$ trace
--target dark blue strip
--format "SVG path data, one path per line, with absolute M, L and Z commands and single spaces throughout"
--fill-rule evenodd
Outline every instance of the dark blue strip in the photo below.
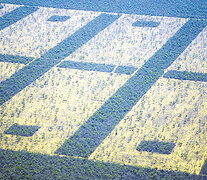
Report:
M 28 15 L 33 13 L 39 9 L 35 7 L 20 7 L 18 8 L 17 8 L 10 12 L 6 14 L 2 17 L 0 17 L 0 30 L 1 30 L 11 25 L 25 17 L 28 16 Z
M 197 73 L 193 72 L 181 71 L 176 71 L 172 70 L 174 71 L 169 71 L 165 74 L 164 75 L 163 77 L 170 79 L 170 78 L 175 79 L 184 80 L 199 81 L 207 82 L 207 73 Z
M 104 29 L 109 25 L 120 17 L 119 15 L 103 14 L 101 14 L 92 21 L 91 21 L 84 27 L 82 29 L 77 31 L 68 38 L 63 41 L 56 46 L 56 47 L 51 49 L 42 56 L 43 58 L 58 59 L 62 59 L 68 56 L 76 50 L 87 42 L 97 34 Z
M 148 21 L 136 21 L 136 22 L 132 24 L 132 26 L 139 27 L 156 27 L 160 25 L 160 22 Z
M 66 61 L 65 61 L 58 65 L 58 67 L 63 68 L 67 68 L 83 70 L 92 71 L 107 72 L 111 72 L 115 69 L 115 65 L 105 64 L 101 64 L 85 62 Z M 132 66 L 118 66 L 115 71 L 115 73 L 124 74 L 130 75 L 130 74 L 134 73 L 137 68 Z
M 8 134 L 20 136 L 24 136 L 28 137 L 33 135 L 40 127 L 36 126 L 19 125 L 18 125 L 17 123 L 15 124 L 14 124 L 8 129 L 3 133 Z
M 144 66 L 133 76 L 111 97 L 104 103 L 102 107 L 95 112 L 70 138 L 64 142 L 62 146 L 56 151 L 56 154 L 74 156 L 89 157 L 92 153 L 100 144 L 111 132 L 115 127 L 125 116 L 132 108 L 164 73 L 164 69 L 168 68 L 187 47 L 207 25 L 207 21 L 191 19 L 186 23 L 183 26 L 172 38 L 170 38 L 162 48 L 146 62 Z
M 0 0 L 0 2 L 16 4 L 34 6 L 39 6 L 59 8 L 69 9 L 82 10 L 92 11 L 107 12 L 119 13 L 134 14 L 142 15 L 163 16 L 177 17 L 190 18 L 207 18 L 207 0 L 167 0 L 169 1 L 163 0 L 107 0 L 81 0 L 77 1 L 73 0 Z
M 35 63 L 31 63 L 30 65 L 24 67 L 14 74 L 8 79 L 5 79 L 7 80 L 1 82 L 0 89 L 0 105 L 10 99 L 19 92 L 37 79 L 41 77 L 42 75 L 48 71 L 54 66 L 51 65 L 55 65 L 59 62 L 57 61 L 51 61 L 50 65 L 46 66 L 47 65 L 38 66 L 36 65 L 35 67 Z
M 34 58 L 30 57 L 21 56 L 11 55 L 6 55 L 0 54 L 0 62 L 4 62 L 15 63 L 19 63 L 26 64 L 32 61 Z
M 115 65 L 99 64 L 94 63 L 90 63 L 86 62 L 87 63 L 81 62 L 69 61 L 65 61 L 63 62 L 59 65 L 58 66 L 58 67 L 63 68 L 79 69 L 80 70 L 94 71 L 105 72 L 112 72 L 114 70 L 115 66 Z
M 174 149 L 175 145 L 174 143 L 165 142 L 153 141 L 142 141 L 137 148 L 138 151 L 145 151 L 154 153 L 167 154 L 171 154 L 172 150 Z
M 0 5 L 0 9 L 4 8 L 2 7 L 4 6 Z
M 51 16 L 48 20 L 48 21 L 57 22 L 63 22 L 71 18 L 69 17 L 71 16 L 63 16 L 53 15 L 55 16 Z
M 118 66 L 115 71 L 115 73 L 124 74 L 130 75 L 134 73 L 137 69 L 136 67 L 130 66 Z
M 0 91 L 0 105 L 2 104 L 11 98 L 27 86 L 43 75 L 53 67 L 58 64 L 61 60 L 52 60 L 55 59 L 62 59 L 68 56 L 104 29 L 118 18 L 119 18 L 119 16 L 103 14 L 100 15 L 93 20 L 70 36 L 53 48 L 51 49 L 40 58 L 34 61 L 27 66 L 21 69 L 10 77 L 10 78 L 5 80 L 1 82 Z

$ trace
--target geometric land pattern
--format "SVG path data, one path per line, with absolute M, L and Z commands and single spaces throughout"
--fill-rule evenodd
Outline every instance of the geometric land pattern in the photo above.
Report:
M 88 11 L 42 7 L 37 7 L 26 5 L 1 4 L 0 41 L 0 53 L 1 77 L 0 91 L 1 119 L 0 123 L 1 141 L 0 146 L 3 154 L 5 150 L 36 152 L 44 154 L 65 156 L 74 158 L 115 163 L 161 170 L 186 172 L 190 174 L 202 174 L 205 178 L 207 143 L 206 135 L 207 105 L 207 70 L 206 58 L 207 20 L 203 18 L 193 18 L 141 15 L 117 13 L 106 13 L 95 11 Z M 27 135 L 9 133 L 9 128 L 13 127 L 28 128 L 38 127 L 34 132 Z

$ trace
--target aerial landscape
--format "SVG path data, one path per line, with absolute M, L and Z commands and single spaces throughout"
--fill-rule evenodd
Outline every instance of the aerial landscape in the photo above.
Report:
M 207 0 L 168 1 L 160 0 L 83 0 L 79 1 L 67 0 L 0 0 L 0 179 L 4 180 L 17 179 L 186 179 L 207 179 Z

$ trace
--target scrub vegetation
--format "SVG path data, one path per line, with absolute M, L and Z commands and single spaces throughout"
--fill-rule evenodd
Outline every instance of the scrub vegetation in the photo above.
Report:
M 195 179 L 204 180 L 206 177 L 199 175 L 192 175 L 184 172 L 166 171 L 160 171 L 156 169 L 153 169 L 133 166 L 123 165 L 112 163 L 106 163 L 99 161 L 93 161 L 89 160 L 70 157 L 65 157 L 45 155 L 37 153 L 29 153 L 25 151 L 0 150 L 0 157 L 1 161 L 0 170 L 0 178 L 3 179 L 49 179 L 70 179 L 74 180 L 79 179 L 117 179 L 137 179 L 141 180 L 152 179 L 184 179 L 182 180 L 188 179 L 197 180 Z
M 0 8 L 0 119 L 0 179 L 207 179 L 207 173 L 207 66 L 207 19 L 185 18 L 186 14 L 175 17 L 128 14 L 87 11 L 5 4 L 1 3 Z M 25 0 L 25 3 L 39 3 L 38 0 L 31 2 Z

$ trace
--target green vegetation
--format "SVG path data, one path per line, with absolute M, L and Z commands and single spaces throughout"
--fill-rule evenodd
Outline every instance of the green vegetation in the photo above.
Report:
M 152 153 L 156 152 L 162 154 L 170 154 L 175 146 L 175 145 L 176 144 L 167 142 L 151 141 L 142 141 L 137 148 L 138 151 L 143 151 L 154 152 Z
M 24 136 L 28 137 L 33 135 L 40 127 L 36 126 L 31 126 L 19 125 L 16 123 L 14 124 L 8 129 L 3 133 L 8 134 L 20 136 Z
M 71 18 L 69 17 L 71 16 L 61 16 L 53 15 L 55 16 L 51 16 L 48 20 L 48 21 L 57 22 L 63 22 Z
M 0 93 L 0 105 L 4 103 L 10 99 L 19 92 L 27 86 L 43 75 L 56 65 L 63 59 L 71 54 L 77 49 L 83 45 L 87 42 L 102 30 L 106 28 L 109 25 L 120 17 L 119 15 L 101 14 L 93 20 L 70 36 L 53 48 L 47 52 L 27 66 L 26 66 L 14 74 L 7 80 L 1 82 Z
M 164 73 L 164 70 L 168 68 L 187 47 L 207 25 L 207 20 L 199 20 L 191 19 L 170 39 L 166 43 L 163 47 L 156 52 L 124 85 L 111 97 L 105 102 L 103 106 L 94 113 L 83 126 L 82 126 L 67 140 L 64 143 L 56 152 L 57 154 L 73 156 L 89 157 L 92 153 L 101 143 L 132 108 L 147 92 L 154 84 Z
M 195 18 L 185 21 L 180 19 L 165 22 L 161 20 L 169 17 L 160 17 L 161 22 L 157 22 L 146 16 L 122 15 L 123 19 L 119 22 L 120 14 L 101 14 L 92 20 L 85 20 L 85 25 L 73 32 L 66 38 L 54 46 L 36 59 L 24 56 L 8 55 L 0 54 L 0 62 L 5 65 L 17 63 L 21 65 L 14 70 L 0 82 L 0 161 L 0 179 L 206 179 L 207 175 L 206 170 L 206 110 L 207 88 L 202 83 L 207 81 L 206 73 L 199 73 L 184 71 L 168 71 L 168 69 L 192 43 L 195 38 L 206 28 L 207 19 L 198 19 L 194 17 L 206 17 L 205 8 L 196 15 L 192 12 L 181 13 L 183 8 L 178 7 L 179 17 L 190 17 L 189 13 Z M 133 55 L 127 65 L 121 65 L 122 60 L 115 62 L 111 55 L 106 56 L 111 64 L 106 63 L 104 57 L 102 63 L 85 62 L 86 54 L 92 51 L 81 54 L 76 61 L 67 61 L 67 58 L 75 57 L 75 53 L 88 43 L 94 43 L 101 48 L 105 45 L 95 39 L 100 32 L 110 40 L 114 40 L 113 45 L 123 45 L 123 49 L 115 48 L 110 52 L 123 56 L 125 47 L 130 54 L 137 49 L 132 46 L 139 42 L 144 42 L 142 48 L 147 46 L 147 35 L 151 33 L 150 40 L 151 45 L 145 49 L 154 53 L 151 57 L 150 52 L 145 52 L 150 58 L 139 62 L 135 68 L 133 62 L 138 61 Z M 21 1 L 16 2 L 22 4 L 37 5 L 42 4 L 51 7 L 79 8 L 80 5 L 85 5 L 80 9 L 89 10 L 102 10 L 113 5 L 106 0 L 104 6 L 100 9 L 100 3 L 95 1 L 81 3 L 74 3 L 64 0 L 51 2 L 47 1 L 42 2 L 38 0 L 30 1 L 25 0 Z M 47 8 L 40 8 L 22 6 L 0 17 L 0 28 L 7 33 L 6 28 L 36 11 Z M 45 9 L 47 15 L 46 24 L 63 24 L 73 16 L 50 15 Z M 156 35 L 162 36 L 165 26 L 161 23 L 166 23 L 170 34 L 166 39 L 162 39 L 153 44 L 154 38 L 154 31 L 159 25 Z M 158 15 L 147 6 L 145 10 L 133 8 L 129 13 L 137 12 Z M 128 20 L 129 29 L 120 28 L 119 23 L 123 23 Z M 152 27 L 148 34 L 136 27 Z M 176 33 L 170 25 L 176 22 L 179 29 Z M 94 51 L 101 56 L 108 51 L 106 46 L 104 51 Z M 161 13 L 161 15 L 171 15 L 175 13 L 174 9 L 169 13 Z M 136 41 L 136 30 L 139 34 L 141 41 Z M 179 80 L 192 80 L 188 84 L 182 81 L 182 86 Z M 132 36 L 125 36 L 124 33 L 132 31 Z M 117 12 L 123 12 L 127 9 L 117 8 Z M 112 25 L 112 29 L 105 33 L 105 29 Z M 114 32 L 120 35 L 116 38 L 112 37 Z M 69 27 L 59 30 L 53 34 L 66 30 Z M 136 18 L 144 19 L 148 21 L 139 20 L 135 22 Z M 8 37 L 9 45 L 13 44 Z M 202 84 L 194 84 L 201 80 Z M 83 18 L 81 13 L 76 15 Z M 120 44 L 115 41 L 123 40 Z M 112 36 L 108 36 L 104 33 L 112 34 Z M 12 35 L 20 34 L 18 31 Z M 174 3 L 177 8 L 178 3 Z M 12 32 L 8 29 L 8 34 Z M 131 46 L 128 50 L 127 46 Z
M 166 171 L 154 169 L 149 169 L 140 167 L 136 167 L 102 162 L 76 158 L 44 155 L 35 153 L 30 153 L 22 151 L 18 151 L 4 150 L 0 149 L 0 157 L 1 161 L 0 168 L 0 179 L 8 180 L 11 179 L 43 179 L 47 180 L 51 179 L 137 179 L 141 180 L 150 179 L 166 179 L 170 180 L 175 179 L 187 180 L 185 179 L 194 180 L 201 180 L 206 178 L 200 175 L 192 175 L 182 172 Z
M 132 26 L 139 27 L 155 27 L 159 26 L 160 22 L 148 21 L 136 21 L 136 22 L 132 24 Z
M 16 63 L 26 64 L 32 61 L 34 58 L 30 57 L 18 56 L 10 55 L 6 55 L 0 54 L 0 62 L 3 62 Z
M 22 6 L 22 7 L 17 8 L 2 17 L 0 17 L 0 30 L 1 30 L 9 26 L 23 18 L 32 13 L 33 13 L 39 9 L 35 7 L 26 7 Z
M 106 72 L 111 72 L 115 69 L 114 74 L 115 73 L 122 74 L 132 75 L 130 74 L 134 73 L 137 69 L 138 68 L 131 66 L 118 66 L 116 69 L 114 68 L 116 67 L 115 65 L 107 64 L 101 64 L 93 63 L 83 62 L 67 61 L 63 61 L 58 67 L 62 68 L 66 68 L 75 69 L 91 71 Z
M 169 71 L 163 76 L 166 78 L 170 78 L 182 80 L 198 81 L 200 81 L 207 82 L 207 73 L 196 73 L 184 71 L 185 72 L 179 71 Z

